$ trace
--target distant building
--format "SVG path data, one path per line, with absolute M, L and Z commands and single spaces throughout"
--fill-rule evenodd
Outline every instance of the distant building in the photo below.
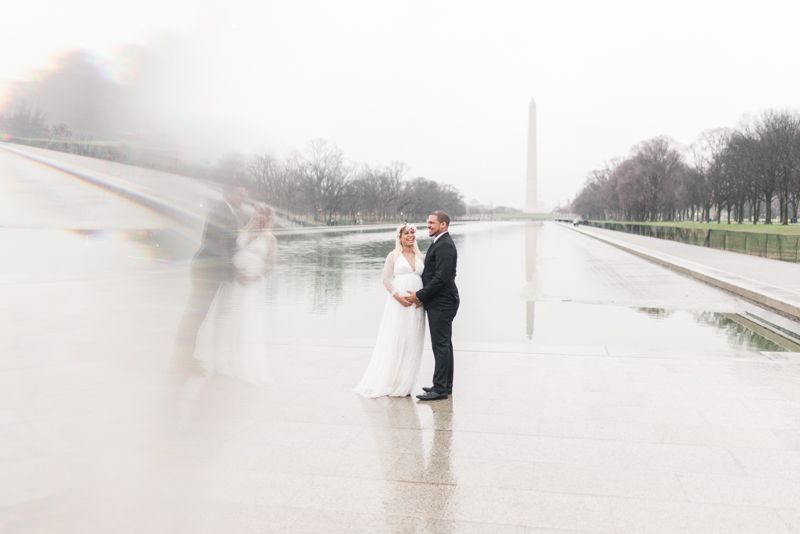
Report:
M 477 200 L 472 200 L 467 206 L 465 217 L 468 219 L 470 218 L 487 216 L 490 217 L 495 214 L 501 214 L 520 213 L 522 210 L 515 208 L 503 206 L 498 206 L 496 207 L 491 204 L 487 205 L 479 203 Z
M 493 213 L 498 214 L 502 214 L 519 213 L 522 211 L 519 209 L 514 208 L 510 207 L 502 206 L 498 206 L 493 209 Z

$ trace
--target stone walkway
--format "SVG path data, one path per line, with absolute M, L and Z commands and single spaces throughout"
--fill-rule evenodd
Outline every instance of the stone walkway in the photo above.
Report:
M 457 388 L 450 400 L 421 405 L 410 398 L 365 400 L 349 392 L 372 352 L 360 344 L 326 345 L 299 339 L 276 342 L 268 351 L 275 382 L 261 389 L 218 377 L 166 380 L 158 365 L 168 333 L 157 328 L 157 317 L 140 316 L 112 361 L 101 350 L 86 350 L 87 330 L 58 333 L 55 305 L 39 325 L 54 334 L 56 346 L 71 340 L 61 351 L 12 365 L 6 359 L 0 377 L 3 405 L 13 408 L 1 429 L 5 438 L 0 515 L 4 532 L 339 532 L 343 533 L 582 532 L 799 532 L 800 520 L 800 362 L 792 354 L 663 355 L 644 353 L 623 355 L 514 353 L 456 351 Z M 129 307 L 137 297 L 113 294 Z M 123 333 L 116 327 L 115 338 L 104 343 L 109 350 Z M 116 318 L 133 318 L 118 306 Z M 430 357 L 420 375 L 430 375 Z M 153 331 L 151 340 L 134 334 Z

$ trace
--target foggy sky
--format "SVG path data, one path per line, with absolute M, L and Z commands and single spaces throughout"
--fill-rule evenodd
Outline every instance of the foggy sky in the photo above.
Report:
M 354 161 L 373 164 L 403 161 L 413 168 L 410 174 L 456 185 L 470 199 L 523 208 L 528 104 L 535 96 L 538 114 L 539 198 L 551 207 L 575 195 L 588 172 L 612 157 L 625 155 L 635 143 L 662 134 L 688 145 L 705 129 L 736 125 L 744 114 L 755 114 L 767 108 L 798 108 L 800 74 L 793 64 L 799 46 L 794 25 L 800 12 L 797 2 L 760 2 L 757 8 L 728 2 L 673 1 L 629 2 L 354 2 L 137 2 L 82 0 L 70 3 L 37 0 L 5 8 L 0 30 L 13 45 L 0 58 L 0 74 L 6 92 L 13 82 L 28 81 L 52 67 L 65 51 L 83 47 L 100 55 L 110 83 L 138 82 L 133 111 L 186 150 L 248 152 L 269 147 L 285 154 L 318 137 L 334 141 Z M 146 51 L 147 61 L 130 62 L 130 50 Z

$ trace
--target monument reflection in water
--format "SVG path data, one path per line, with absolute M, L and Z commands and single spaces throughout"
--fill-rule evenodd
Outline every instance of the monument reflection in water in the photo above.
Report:
M 720 350 L 781 350 L 777 345 L 723 321 L 708 321 L 708 314 L 737 313 L 740 303 L 729 295 L 581 235 L 553 223 L 530 222 L 454 224 L 451 231 L 459 251 L 458 287 L 463 300 L 453 327 L 456 350 L 465 343 L 612 347 Z M 380 280 L 383 259 L 393 246 L 393 234 L 390 230 L 278 235 L 281 264 L 276 268 L 264 305 L 268 307 L 268 321 L 274 336 L 283 339 L 357 339 L 369 345 L 377 332 L 385 291 Z M 418 242 L 424 253 L 431 240 L 422 234 Z M 662 314 L 640 313 L 644 308 L 665 310 Z
M 541 225 L 533 222 L 529 222 L 525 224 L 525 268 L 526 274 L 525 279 L 527 284 L 535 284 L 536 262 L 536 241 L 538 229 L 537 227 Z M 534 334 L 535 316 L 535 301 L 529 299 L 526 303 L 526 332 L 528 340 L 531 340 Z

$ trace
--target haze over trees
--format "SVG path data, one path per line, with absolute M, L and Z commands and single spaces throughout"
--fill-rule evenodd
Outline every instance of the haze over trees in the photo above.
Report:
M 636 221 L 705 221 L 713 219 L 721 223 L 723 215 L 728 223 L 732 221 L 741 224 L 745 221 L 788 224 L 791 218 L 797 218 L 800 201 L 800 116 L 797 112 L 769 110 L 737 129 L 723 128 L 706 131 L 690 147 L 682 147 L 667 137 L 657 137 L 635 145 L 627 158 L 611 160 L 603 168 L 591 171 L 583 187 L 567 209 L 588 219 Z
M 409 167 L 401 162 L 372 166 L 350 163 L 335 144 L 322 140 L 311 141 L 305 150 L 282 158 L 268 151 L 248 156 L 236 153 L 226 154 L 215 163 L 209 162 L 205 153 L 198 154 L 184 148 L 163 127 L 168 110 L 160 103 L 151 79 L 159 78 L 144 52 L 133 49 L 127 52 L 137 73 L 121 84 L 109 79 L 107 68 L 86 52 L 74 51 L 61 58 L 56 69 L 34 81 L 18 86 L 0 113 L 0 137 L 7 141 L 219 181 L 235 179 L 246 182 L 254 199 L 266 201 L 290 216 L 325 221 L 333 219 L 375 221 L 421 220 L 436 209 L 443 209 L 455 217 L 466 212 L 463 196 L 454 186 L 421 177 L 409 178 Z

